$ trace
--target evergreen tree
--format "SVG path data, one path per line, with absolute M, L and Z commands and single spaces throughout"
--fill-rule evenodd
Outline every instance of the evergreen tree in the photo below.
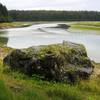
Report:
M 0 22 L 8 22 L 9 20 L 9 16 L 6 6 L 5 6 L 0 3 Z
M 12 10 L 10 11 L 9 12 L 10 16 L 12 17 L 14 21 L 100 21 L 100 12 L 94 11 L 52 11 L 40 10 L 36 11 L 38 10 L 29 11 L 25 11 L 21 10 L 22 11 L 16 10 Z

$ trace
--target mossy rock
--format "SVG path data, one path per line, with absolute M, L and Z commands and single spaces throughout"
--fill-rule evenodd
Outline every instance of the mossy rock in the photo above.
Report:
M 72 42 L 63 42 L 62 44 L 58 44 L 48 45 L 33 47 L 27 49 L 19 50 L 15 50 L 10 53 L 6 58 L 5 56 L 4 63 L 10 66 L 10 68 L 19 70 L 19 71 L 23 72 L 28 75 L 31 76 L 34 74 L 41 75 L 39 76 L 44 76 L 44 79 L 58 81 L 62 82 L 62 81 L 66 82 L 70 81 L 71 82 L 75 82 L 77 79 L 78 78 L 84 79 L 89 77 L 93 71 L 93 66 L 90 60 L 87 55 L 86 51 L 83 45 L 71 43 Z

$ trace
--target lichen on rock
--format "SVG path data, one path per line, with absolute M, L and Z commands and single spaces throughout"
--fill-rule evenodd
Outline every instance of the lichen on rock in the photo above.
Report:
M 22 72 L 23 72 L 28 75 L 31 76 L 34 74 L 36 74 L 42 76 L 46 79 L 48 80 L 52 80 L 62 82 L 75 82 L 77 79 L 78 78 L 84 79 L 89 77 L 93 71 L 93 66 L 90 60 L 87 55 L 86 51 L 83 45 L 73 43 L 64 41 L 61 45 L 60 43 L 58 44 L 48 45 L 32 47 L 27 49 L 19 50 L 18 49 L 13 51 L 4 58 L 4 63 L 10 66 L 11 69 L 16 69 Z

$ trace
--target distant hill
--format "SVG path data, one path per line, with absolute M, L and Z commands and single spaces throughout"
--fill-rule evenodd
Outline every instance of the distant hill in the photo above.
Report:
M 7 6 L 5 6 L 0 3 L 0 22 L 8 22 L 10 19 L 7 8 L 5 7 Z

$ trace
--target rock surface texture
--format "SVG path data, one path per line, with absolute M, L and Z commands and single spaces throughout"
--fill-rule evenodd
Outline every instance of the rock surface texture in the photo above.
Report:
M 48 45 L 33 47 L 27 49 L 19 50 L 18 49 L 13 51 L 4 58 L 4 63 L 10 66 L 11 69 L 16 69 L 20 71 L 25 73 L 26 74 L 31 76 L 34 74 L 39 75 L 44 77 L 44 79 L 49 80 L 57 81 L 62 82 L 74 82 L 78 79 L 80 78 L 83 79 L 89 78 L 89 77 L 93 71 L 93 66 L 90 60 L 87 56 L 86 50 L 85 49 L 83 45 L 71 43 L 72 42 L 63 42 L 62 44 L 58 44 Z

